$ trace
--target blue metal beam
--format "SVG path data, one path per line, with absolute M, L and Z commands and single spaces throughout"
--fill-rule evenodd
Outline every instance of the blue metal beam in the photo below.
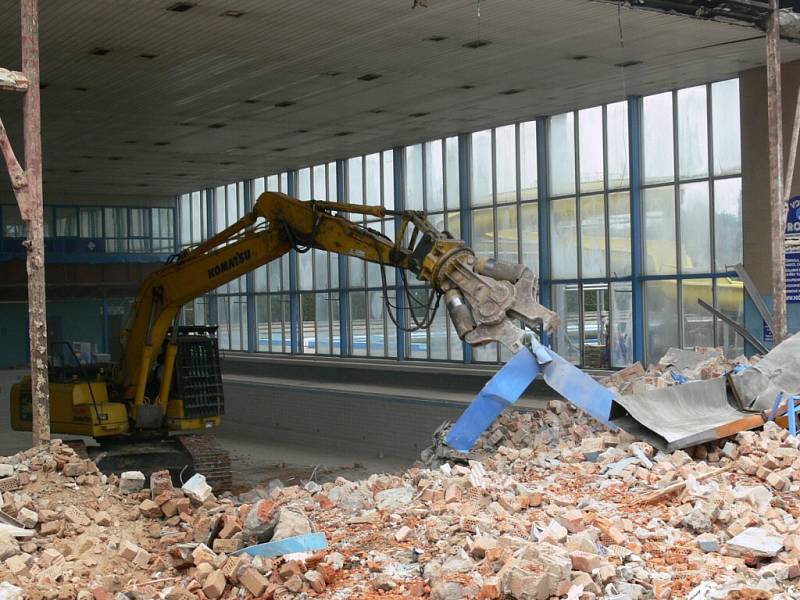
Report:
M 350 317 L 349 309 L 348 276 L 348 267 L 347 258 L 344 254 L 337 255 L 339 277 L 338 275 L 339 315 L 339 326 L 340 348 L 341 356 L 346 357 L 351 356 Z M 336 160 L 337 179 L 336 201 L 341 202 L 346 202 L 346 164 L 344 159 Z
M 301 350 L 300 345 L 302 337 L 300 313 L 300 298 L 298 288 L 298 260 L 296 250 L 291 250 L 289 254 L 289 280 L 290 288 L 289 292 L 290 298 L 290 316 L 291 354 L 299 354 Z M 287 194 L 293 197 L 297 197 L 297 170 L 291 170 L 287 172 Z
M 400 326 L 396 328 L 397 360 L 403 360 L 407 359 L 407 344 L 406 333 L 402 328 L 406 327 L 406 300 L 402 280 L 402 270 L 398 268 L 395 272 L 395 317 Z M 394 202 L 395 210 L 400 211 L 405 210 L 405 154 L 403 148 L 394 148 L 393 153 L 393 166 Z M 399 235 L 402 219 L 399 215 L 394 217 L 395 230 L 395 236 Z M 389 323 L 388 327 L 395 327 L 394 323 Z
M 536 119 L 537 169 L 538 191 L 538 206 L 539 276 L 539 303 L 548 308 L 552 308 L 551 291 L 550 244 L 550 222 L 549 189 L 547 141 L 547 118 L 541 117 Z M 543 344 L 548 345 L 548 335 L 543 333 Z
M 245 281 L 247 325 L 247 343 L 246 348 L 248 352 L 256 352 L 258 349 L 258 329 L 256 303 L 255 288 L 255 274 L 252 270 L 246 274 Z M 244 208 L 247 214 L 252 210 L 254 201 L 253 195 L 254 187 L 254 183 L 252 179 L 248 179 L 244 181 Z
M 459 146 L 458 160 L 459 166 L 459 210 L 461 237 L 468 247 L 472 247 L 472 231 L 471 198 L 471 134 L 461 134 L 458 136 Z M 465 364 L 473 363 L 473 350 L 469 344 L 463 342 L 463 360 Z
M 628 98 L 629 151 L 630 165 L 631 227 L 632 279 L 633 339 L 633 361 L 645 362 L 644 308 L 643 287 L 642 203 L 641 148 L 641 129 L 640 98 L 633 96 Z
M 212 237 L 216 231 L 215 214 L 215 204 L 216 192 L 212 187 L 205 190 L 206 202 L 206 228 L 207 238 Z M 210 325 L 219 325 L 217 298 L 217 294 L 213 291 L 206 294 L 206 299 L 208 306 L 208 321 Z

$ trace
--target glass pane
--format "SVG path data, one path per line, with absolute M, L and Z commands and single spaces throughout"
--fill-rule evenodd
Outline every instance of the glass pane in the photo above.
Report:
M 309 290 L 313 289 L 313 256 L 311 251 L 297 254 L 298 268 L 298 281 L 299 289 L 304 290 Z
M 253 271 L 254 275 L 254 288 L 256 292 L 268 292 L 267 281 L 267 266 L 265 265 L 260 267 L 259 267 Z
M 326 182 L 326 168 L 324 164 L 314 166 L 312 172 L 312 198 L 319 200 L 327 200 L 328 198 Z
M 268 273 L 268 279 L 269 291 L 274 292 L 282 290 L 281 283 L 281 260 L 273 261 L 265 266 Z
M 521 186 L 520 195 L 522 200 L 534 199 L 538 198 L 538 175 L 537 156 L 536 121 L 528 121 L 520 124 L 520 176 Z
M 557 284 L 552 286 L 552 297 L 554 309 L 559 315 L 561 319 L 561 325 L 552 337 L 554 350 L 563 357 L 574 364 L 580 364 L 580 320 L 579 293 L 578 286 L 574 284 L 567 285 Z
M 365 262 L 359 258 L 350 256 L 348 259 L 349 283 L 351 288 L 365 287 Z
M 284 172 L 279 175 L 280 180 L 279 191 L 283 193 L 288 193 L 288 172 Z
M 314 288 L 318 290 L 324 290 L 328 288 L 328 253 L 317 249 L 312 250 L 314 266 Z
M 539 271 L 539 235 L 538 212 L 538 202 L 524 204 L 520 207 L 521 219 L 520 227 L 522 239 L 522 263 L 538 275 Z
M 315 294 L 308 293 L 299 295 L 300 311 L 300 321 L 301 329 L 300 352 L 306 354 L 312 354 L 316 353 L 317 344 L 316 335 L 316 313 Z
M 607 130 L 607 159 L 608 185 L 609 189 L 624 188 L 629 186 L 629 147 L 627 102 L 624 101 L 608 105 L 606 110 Z
M 174 239 L 174 210 L 170 208 L 162 208 L 160 209 L 154 209 L 154 215 L 157 211 L 160 219 L 159 224 L 158 237 Z
M 127 238 L 128 234 L 127 215 L 127 208 L 105 208 L 105 238 Z M 186 213 L 186 221 L 182 223 L 182 227 L 189 224 L 189 217 Z M 187 237 L 184 241 L 186 243 L 190 242 Z M 188 206 L 188 197 L 187 204 Z
M 741 172 L 741 144 L 739 82 L 737 78 L 712 84 L 712 121 L 714 173 L 718 175 L 737 174 Z
M 218 329 L 217 334 L 219 346 L 220 349 L 227 350 L 231 350 L 230 339 L 230 307 L 227 296 L 217 296 L 217 309 Z
M 206 208 L 205 195 L 200 192 L 192 192 L 192 209 L 191 232 L 191 240 L 193 244 L 201 242 L 205 238 L 206 232 L 205 228 L 206 218 Z M 132 221 L 131 226 L 132 236 L 134 225 Z M 133 214 L 130 219 L 134 219 Z
M 339 200 L 339 192 L 336 186 L 337 186 L 336 163 L 331 161 L 328 165 L 328 200 L 334 202 Z
M 73 207 L 56 207 L 55 210 L 56 232 L 56 236 L 61 237 L 77 237 L 78 233 L 78 226 L 77 209 Z
M 443 210 L 444 206 L 444 181 L 442 140 L 436 140 L 425 144 L 425 176 L 426 208 L 426 212 L 435 212 Z
M 579 126 L 579 153 L 580 175 L 580 189 L 581 193 L 604 190 L 603 126 L 603 108 L 599 106 L 582 110 L 578 112 Z
M 460 204 L 460 194 L 459 145 L 457 137 L 451 137 L 446 139 L 445 146 L 446 155 L 445 159 L 446 163 L 446 201 L 448 209 L 458 209 Z
M 477 256 L 494 257 L 494 217 L 492 208 L 472 210 L 472 246 Z
M 581 238 L 582 278 L 606 277 L 606 225 L 604 196 L 600 194 L 581 198 Z
M 516 193 L 517 187 L 517 167 L 516 128 L 513 124 L 496 128 L 495 133 L 496 192 L 498 203 L 516 202 L 517 197 Z
M 673 127 L 673 117 L 672 92 L 668 92 L 645 97 L 642 100 L 642 141 L 643 163 L 643 179 L 645 184 L 666 182 L 674 180 Z
M 549 170 L 551 195 L 555 196 L 575 193 L 575 151 L 574 128 L 574 112 L 554 116 L 550 118 L 548 147 L 549 151 Z
M 332 344 L 331 333 L 330 310 L 331 306 L 328 293 L 314 294 L 315 304 L 316 336 L 315 341 L 316 348 L 315 349 L 317 354 L 331 354 L 333 350 Z
M 491 130 L 478 131 L 471 135 L 472 146 L 471 157 L 471 206 L 483 206 L 492 204 L 492 166 L 491 143 Z
M 473 347 L 473 362 L 494 363 L 498 362 L 498 343 L 490 343 L 485 345 L 477 347 Z
M 677 92 L 678 104 L 679 172 L 681 180 L 708 176 L 708 146 L 706 85 L 682 89 Z
M 215 232 L 219 232 L 226 228 L 228 224 L 227 219 L 225 187 L 217 187 L 214 194 L 214 208 Z
M 424 210 L 422 171 L 422 144 L 405 147 L 406 172 L 405 176 L 406 180 L 405 185 L 405 208 L 408 210 Z
M 666 352 L 669 347 L 678 347 L 679 341 L 677 299 L 677 285 L 675 280 L 665 280 L 661 281 L 645 281 L 644 286 L 644 294 L 646 317 L 645 335 L 646 339 L 646 352 L 645 363 L 653 363 L 658 361 Z
M 150 237 L 150 220 L 149 209 L 144 209 L 132 208 L 130 211 L 130 233 L 131 237 Z
M 229 226 L 235 223 L 238 219 L 238 202 L 236 185 L 231 184 L 227 186 L 226 193 L 227 203 L 226 201 L 227 213 L 227 223 Z
M 79 210 L 80 226 L 80 237 L 87 238 L 97 238 L 102 237 L 102 208 L 81 207 Z M 153 214 L 155 219 L 159 214 L 158 209 L 153 209 Z
M 267 177 L 266 184 L 268 191 L 280 191 L 279 176 L 277 175 L 272 175 Z
M 448 344 L 447 322 L 446 311 L 440 307 L 429 329 L 430 347 L 430 358 L 433 360 L 447 360 L 448 356 L 447 350 Z
M 683 348 L 692 348 L 696 346 L 710 347 L 714 346 L 713 315 L 698 304 L 698 298 L 713 306 L 712 291 L 712 279 L 687 279 L 682 281 L 683 329 Z
M 429 294 L 425 288 L 417 287 L 410 289 L 411 300 L 407 300 L 406 319 L 406 327 L 415 327 L 414 321 L 409 313 L 413 311 L 418 320 L 424 319 L 424 308 L 427 304 Z M 405 332 L 407 352 L 409 357 L 419 359 L 426 359 L 428 355 L 428 339 L 426 330 L 417 330 L 410 332 Z
M 740 178 L 734 178 L 714 181 L 714 196 L 715 258 L 717 271 L 727 271 L 734 265 L 742 262 L 742 191 Z
M 515 264 L 519 262 L 518 249 L 517 204 L 511 205 L 499 206 L 497 209 L 497 256 L 498 260 Z
M 383 184 L 384 206 L 388 209 L 393 210 L 395 205 L 394 200 L 394 166 L 393 159 L 394 155 L 393 151 L 389 150 L 382 153 L 383 167 Z
M 350 292 L 349 296 L 351 328 L 351 351 L 354 356 L 366 356 L 368 347 L 367 338 L 367 331 L 366 320 L 367 316 L 366 297 L 366 292 L 362 291 Z
M 711 241 L 709 203 L 709 190 L 707 181 L 698 183 L 684 184 L 680 188 L 681 267 L 683 273 L 708 273 L 711 269 Z
M 611 314 L 612 318 L 610 339 L 611 348 L 610 357 L 612 367 L 623 367 L 633 363 L 633 353 L 632 349 L 633 333 L 632 287 L 630 282 L 611 283 Z
M 551 265 L 553 278 L 577 278 L 578 274 L 577 267 L 577 255 L 576 206 L 574 198 L 551 200 Z
M 363 204 L 363 166 L 361 157 L 356 157 L 348 160 L 347 163 L 348 175 L 347 179 L 348 183 L 348 195 L 347 202 L 355 204 Z
M 583 336 L 582 347 L 583 351 L 582 364 L 583 368 L 594 368 L 605 369 L 609 367 L 609 347 L 608 343 L 609 331 L 609 290 L 607 284 L 583 284 Z
M 269 297 L 265 295 L 255 295 L 256 311 L 256 325 L 257 339 L 256 350 L 260 352 L 267 352 L 271 350 L 269 336 Z
M 261 194 L 263 194 L 265 190 L 265 180 L 262 176 L 258 178 L 254 179 L 254 204 L 256 200 L 257 201 Z
M 180 240 L 181 244 L 186 245 L 190 244 L 191 240 L 191 197 L 187 194 L 183 194 L 180 199 Z M 117 237 L 109 233 L 109 212 L 115 209 L 106 209 L 106 237 Z M 114 218 L 111 219 L 112 224 L 111 228 L 113 229 Z M 127 220 L 126 222 L 126 231 L 127 229 Z
M 630 207 L 629 192 L 610 193 L 608 197 L 609 209 L 609 236 L 611 277 L 623 277 L 631 274 L 631 261 L 632 257 L 631 250 Z
M 365 156 L 365 175 L 366 191 L 365 204 L 369 205 L 378 206 L 382 205 L 381 194 L 381 163 L 380 154 L 376 153 Z
M 671 185 L 667 187 L 646 189 L 643 193 L 644 215 L 645 223 L 644 230 L 645 272 L 649 274 L 677 274 L 675 233 L 676 229 L 675 214 L 674 189 Z
M 378 291 L 368 292 L 369 298 L 369 346 L 368 351 L 370 356 L 386 356 L 386 342 L 384 328 L 384 305 L 382 292 Z
M 11 238 L 25 238 L 26 236 L 25 227 L 18 208 L 16 205 L 2 205 L 2 214 L 3 236 Z
M 301 200 L 312 200 L 311 191 L 311 175 L 310 168 L 303 168 L 298 171 L 298 184 L 297 197 Z
M 722 312 L 738 323 L 744 323 L 744 292 L 742 282 L 725 278 L 718 278 L 716 282 L 717 306 Z M 717 333 L 716 345 L 725 349 L 726 356 L 734 358 L 744 354 L 744 341 L 729 325 L 718 319 L 716 323 Z

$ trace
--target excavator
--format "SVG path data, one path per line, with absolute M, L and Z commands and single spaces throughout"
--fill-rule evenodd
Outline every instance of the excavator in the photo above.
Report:
M 529 330 L 552 331 L 559 326 L 559 316 L 537 303 L 538 280 L 528 267 L 477 256 L 463 241 L 435 228 L 422 212 L 388 210 L 383 207 L 319 201 L 302 201 L 278 192 L 264 192 L 247 215 L 201 244 L 180 252 L 148 276 L 138 291 L 123 337 L 124 355 L 118 364 L 88 366 L 75 359 L 50 368 L 50 409 L 52 433 L 92 437 L 99 445 L 83 446 L 103 471 L 168 469 L 172 472 L 202 472 L 216 489 L 230 488 L 230 461 L 205 431 L 220 426 L 224 411 L 221 370 L 215 328 L 179 326 L 182 305 L 290 252 L 317 249 L 355 257 L 387 267 L 400 268 L 409 302 L 419 302 L 408 290 L 407 271 L 430 286 L 431 294 L 422 321 L 410 314 L 419 327 L 428 327 L 443 296 L 452 324 L 462 340 L 476 347 L 496 341 L 515 353 L 523 348 Z M 11 388 L 11 421 L 14 431 L 32 430 L 31 382 L 28 376 Z M 400 226 L 394 241 L 344 215 L 366 215 L 379 218 L 396 217 Z M 390 309 L 384 276 L 384 300 Z

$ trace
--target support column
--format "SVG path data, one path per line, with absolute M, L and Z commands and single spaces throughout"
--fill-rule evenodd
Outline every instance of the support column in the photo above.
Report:
M 458 138 L 459 142 L 459 153 L 458 157 L 459 167 L 459 210 L 461 237 L 468 247 L 472 247 L 472 216 L 470 208 L 471 202 L 471 134 L 460 134 Z M 463 342 L 463 362 L 470 365 L 473 361 L 473 350 L 471 345 Z
M 28 314 L 31 374 L 32 436 L 34 446 L 47 443 L 50 439 L 47 327 L 45 284 L 41 128 L 39 76 L 39 37 L 38 0 L 21 0 L 21 36 L 22 72 L 12 72 L 0 81 L 0 89 L 23 93 L 24 171 L 17 160 L 7 136 L 2 121 L 0 121 L 0 150 L 6 163 L 14 192 L 27 232 L 27 239 L 23 243 L 27 254 L 26 265 L 28 277 Z
M 640 97 L 628 97 L 628 106 L 630 181 L 631 222 L 632 290 L 633 336 L 633 360 L 644 363 L 645 356 L 644 329 L 643 267 L 642 226 L 641 131 Z
M 770 228 L 772 271 L 773 321 L 776 329 L 772 332 L 776 346 L 787 337 L 786 284 L 785 275 L 785 230 L 786 224 L 785 201 L 783 190 L 783 141 L 780 48 L 779 0 L 769 0 L 770 14 L 767 24 L 767 86 L 770 192 Z
M 215 222 L 216 218 L 215 204 L 216 202 L 216 191 L 212 188 L 205 189 L 206 205 L 206 232 L 207 238 L 211 238 L 215 234 L 217 225 Z M 219 325 L 218 312 L 218 307 L 216 289 L 206 295 L 208 306 L 208 325 Z
M 408 356 L 407 334 L 402 328 L 406 328 L 406 301 L 402 278 L 402 269 L 395 268 L 395 302 L 396 308 L 394 313 L 399 325 L 396 330 L 397 360 L 405 360 Z M 404 211 L 406 206 L 405 195 L 405 153 L 403 148 L 394 148 L 393 156 L 394 207 L 396 211 Z M 395 230 L 395 236 L 399 235 L 402 219 L 399 215 L 394 217 Z M 394 327 L 393 322 L 389 325 Z
M 351 356 L 350 334 L 350 328 L 348 267 L 347 256 L 341 254 L 337 255 L 338 272 L 339 318 L 340 353 L 342 357 L 347 357 Z M 341 159 L 336 161 L 337 177 L 337 195 L 336 200 L 339 202 L 347 202 L 346 193 L 346 165 L 344 160 Z
M 536 121 L 538 200 L 539 268 L 539 304 L 552 309 L 550 254 L 550 230 L 549 179 L 547 157 L 547 118 L 541 116 Z M 548 334 L 543 332 L 543 344 L 548 345 Z
M 246 274 L 245 278 L 247 326 L 247 352 L 257 352 L 259 344 L 256 304 L 255 287 L 255 273 L 251 270 Z M 244 202 L 245 212 L 248 213 L 252 210 L 254 201 L 254 183 L 252 179 L 248 179 L 244 181 Z
M 289 273 L 290 295 L 290 314 L 291 354 L 300 354 L 300 344 L 302 337 L 302 329 L 300 310 L 300 300 L 298 288 L 298 259 L 296 250 L 291 250 L 289 254 Z M 293 197 L 297 197 L 297 170 L 290 170 L 287 174 L 287 195 Z

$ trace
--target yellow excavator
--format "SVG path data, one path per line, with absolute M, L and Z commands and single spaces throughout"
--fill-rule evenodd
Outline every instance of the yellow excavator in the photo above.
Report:
M 299 200 L 277 192 L 264 192 L 247 215 L 203 243 L 181 252 L 146 278 L 137 295 L 123 339 L 124 355 L 118 365 L 88 367 L 76 360 L 51 368 L 50 395 L 51 432 L 87 436 L 100 443 L 90 449 L 105 471 L 169 469 L 175 471 L 187 466 L 193 471 L 203 472 L 218 490 L 230 486 L 229 459 L 214 446 L 213 437 L 206 435 L 169 435 L 211 429 L 220 425 L 224 407 L 219 357 L 214 327 L 182 327 L 177 323 L 182 305 L 296 249 L 301 252 L 313 248 L 337 253 L 401 269 L 408 294 L 406 271 L 410 271 L 433 290 L 426 314 L 416 325 L 428 327 L 442 296 L 459 338 L 475 346 L 498 341 L 514 353 L 523 347 L 527 328 L 551 331 L 558 327 L 559 316 L 537 303 L 537 279 L 525 265 L 505 263 L 477 256 L 464 242 L 434 228 L 422 212 L 392 211 L 376 206 Z M 11 389 L 11 422 L 14 430 L 32 430 L 31 381 L 26 377 Z M 395 242 L 376 231 L 343 217 L 348 213 L 400 219 Z M 389 308 L 384 277 L 384 298 Z

